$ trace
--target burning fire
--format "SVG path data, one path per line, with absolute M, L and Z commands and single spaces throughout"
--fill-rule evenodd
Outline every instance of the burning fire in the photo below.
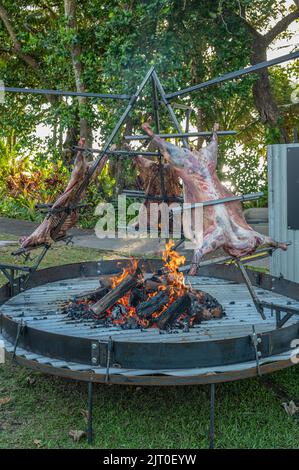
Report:
M 138 267 L 138 261 L 134 259 L 131 259 L 131 264 L 128 268 L 123 268 L 122 274 L 118 275 L 111 278 L 111 284 L 112 290 L 119 284 L 130 274 L 134 274 Z M 130 296 L 129 292 L 124 296 L 118 300 L 117 304 L 124 306 L 126 311 L 126 316 L 131 317 L 137 318 L 136 311 L 135 307 L 130 306 L 129 302 Z M 124 319 L 114 320 L 114 324 L 122 324 L 126 319 L 125 317 Z M 108 315 L 112 315 L 113 307 L 107 310 Z M 147 327 L 147 323 L 142 326 Z
M 168 290 L 169 294 L 169 300 L 160 311 L 154 313 L 152 318 L 158 318 L 177 298 L 185 293 L 186 289 L 183 273 L 178 272 L 179 267 L 185 263 L 185 257 L 178 254 L 173 248 L 175 244 L 173 240 L 171 240 L 166 244 L 162 255 L 163 265 L 163 271 L 165 271 L 167 276 L 167 284 L 161 284 L 158 288 L 157 292 L 148 295 L 148 298 L 156 296 L 160 290 Z M 135 307 L 130 306 L 129 300 L 130 298 L 130 293 L 127 293 L 116 303 L 124 306 L 127 313 L 126 313 L 125 317 L 134 317 L 143 327 L 147 327 L 149 323 L 147 320 L 141 320 L 138 315 L 137 316 Z M 128 268 L 124 268 L 121 274 L 112 278 L 112 288 L 114 288 L 130 274 L 133 274 L 136 270 L 138 266 L 138 261 L 133 259 L 130 266 Z M 114 324 L 120 324 L 126 321 L 126 318 L 118 320 L 114 320 Z M 112 308 L 107 310 L 108 315 L 112 315 Z
M 111 280 L 112 291 L 121 283 L 114 297 L 109 296 L 111 291 L 103 295 L 109 298 L 106 308 L 102 305 L 98 311 L 94 307 L 94 298 L 85 298 L 70 303 L 69 314 L 71 318 L 84 318 L 102 321 L 127 328 L 146 327 L 157 327 L 161 329 L 171 325 L 193 325 L 194 321 L 199 322 L 203 319 L 209 319 L 213 316 L 220 317 L 223 313 L 223 309 L 216 299 L 204 292 L 194 293 L 191 288 L 186 286 L 183 274 L 178 269 L 185 263 L 185 257 L 180 255 L 173 249 L 175 244 L 171 239 L 166 245 L 162 255 L 163 263 L 162 270 L 145 280 L 137 260 L 132 259 L 130 266 L 124 269 L 121 274 L 114 276 Z M 123 291 L 127 293 L 119 298 Z

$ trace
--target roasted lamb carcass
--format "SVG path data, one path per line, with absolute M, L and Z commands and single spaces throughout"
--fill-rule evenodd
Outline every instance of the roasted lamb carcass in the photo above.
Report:
M 67 231 L 75 225 L 79 216 L 77 208 L 70 209 L 70 212 L 62 224 L 57 233 L 56 232 L 56 228 L 59 224 L 65 215 L 65 211 L 59 211 L 59 209 L 68 208 L 79 203 L 76 197 L 77 191 L 88 173 L 89 165 L 84 155 L 82 150 L 79 150 L 76 156 L 72 173 L 65 191 L 63 192 L 52 206 L 51 210 L 58 210 L 47 215 L 43 221 L 35 230 L 32 234 L 27 237 L 22 237 L 20 240 L 21 249 L 30 249 L 45 244 L 50 245 L 55 241 L 64 237 Z M 99 174 L 103 168 L 108 158 L 103 156 L 96 173 Z M 79 144 L 80 147 L 84 147 L 85 139 L 80 139 Z M 80 198 L 85 194 L 81 193 Z
M 235 201 L 216 205 L 203 207 L 203 237 L 201 245 L 195 249 L 190 271 L 190 275 L 196 275 L 199 264 L 203 256 L 222 247 L 228 254 L 234 257 L 241 257 L 252 253 L 261 245 L 267 245 L 286 250 L 288 245 L 276 241 L 253 230 L 247 223 L 244 217 L 240 201 Z M 146 133 L 150 136 L 168 162 L 175 168 L 178 175 L 184 183 L 184 202 L 191 203 L 196 203 L 228 197 L 234 195 L 220 181 L 217 175 L 216 170 L 218 151 L 218 140 L 217 136 L 218 124 L 214 124 L 213 135 L 210 143 L 199 151 L 191 151 L 185 148 L 181 148 L 165 141 L 154 134 L 147 122 L 142 127 Z

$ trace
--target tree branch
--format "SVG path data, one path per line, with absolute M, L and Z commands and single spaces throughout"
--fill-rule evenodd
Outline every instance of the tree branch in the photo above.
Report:
M 290 13 L 286 16 L 281 19 L 272 29 L 263 36 L 266 45 L 268 45 L 281 33 L 285 31 L 292 22 L 299 18 L 299 6 L 297 10 Z M 299 3 L 299 0 L 295 0 L 296 4 Z
M 0 17 L 11 39 L 13 45 L 13 49 L 16 54 L 26 63 L 31 67 L 36 70 L 40 67 L 39 66 L 35 58 L 34 57 L 29 55 L 22 52 L 22 47 L 12 26 L 7 12 L 4 7 L 0 4 Z
M 243 24 L 255 38 L 259 40 L 263 40 L 263 35 L 256 30 L 247 20 L 242 14 L 242 16 L 235 13 L 230 10 L 227 10 L 227 11 L 223 13 L 230 17 L 233 16 L 242 22 Z
M 42 6 L 42 7 L 46 8 L 49 12 L 52 19 L 55 20 L 60 16 L 50 7 L 46 1 L 42 0 L 40 1 L 42 2 L 40 2 Z

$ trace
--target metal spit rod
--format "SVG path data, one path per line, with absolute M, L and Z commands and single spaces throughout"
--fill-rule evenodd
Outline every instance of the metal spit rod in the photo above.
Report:
M 213 132 L 207 131 L 205 132 L 195 132 L 185 133 L 187 132 L 169 134 L 167 133 L 160 133 L 155 135 L 162 138 L 184 138 L 188 137 L 189 138 L 201 136 L 202 137 L 208 137 L 213 135 Z M 152 138 L 147 135 L 143 134 L 139 135 L 134 135 L 124 136 L 125 140 L 148 140 Z M 237 131 L 229 130 L 225 131 L 218 131 L 216 135 L 223 136 L 233 135 L 237 134 Z
M 193 209 L 193 208 L 210 206 L 225 203 L 237 201 L 241 201 L 243 202 L 247 201 L 256 200 L 263 196 L 264 192 L 258 192 L 256 193 L 252 193 L 244 195 L 236 196 L 229 196 L 229 197 L 212 200 L 205 201 L 197 203 L 185 203 L 183 207 L 176 207 L 172 209 L 171 208 L 172 212 L 179 212 L 183 210 Z

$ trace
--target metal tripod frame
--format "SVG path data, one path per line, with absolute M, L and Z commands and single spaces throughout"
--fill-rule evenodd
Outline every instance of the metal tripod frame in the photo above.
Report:
M 188 137 L 193 136 L 188 133 L 190 113 L 186 114 L 186 132 L 182 130 L 170 102 L 173 98 L 189 94 L 195 91 L 249 74 L 256 72 L 277 64 L 298 58 L 299 51 L 296 52 L 224 75 L 200 84 L 172 93 L 166 94 L 154 67 L 151 67 L 133 95 L 117 95 L 107 94 L 70 92 L 59 90 L 51 90 L 9 87 L 0 87 L 0 91 L 19 92 L 41 94 L 94 97 L 105 99 L 128 100 L 129 102 L 124 112 L 115 126 L 103 147 L 99 152 L 99 156 L 91 166 L 88 173 L 76 193 L 74 204 L 78 203 L 82 194 L 88 185 L 95 171 L 105 155 L 113 153 L 122 157 L 120 151 L 111 151 L 110 147 L 114 139 L 134 107 L 145 86 L 151 79 L 153 92 L 153 102 L 156 131 L 160 134 L 159 102 L 158 97 L 159 92 L 162 102 L 165 106 L 178 134 L 168 134 L 168 137 L 182 138 L 184 147 L 189 149 Z M 32 272 L 36 270 L 50 247 L 46 244 L 33 267 L 0 264 L 0 269 L 7 278 L 10 284 L 11 295 L 15 295 L 17 289 L 21 290 L 25 288 Z M 256 296 L 250 280 L 242 263 L 237 259 L 237 264 L 244 278 L 245 282 L 254 301 L 262 316 L 264 307 L 270 308 L 275 311 L 277 320 L 277 327 L 283 326 L 293 314 L 299 314 L 299 311 L 293 308 L 269 304 L 260 301 Z M 91 378 L 88 384 L 88 421 L 87 430 L 88 442 L 92 443 L 92 435 L 93 383 Z M 214 448 L 214 425 L 215 403 L 215 384 L 211 383 L 210 388 L 211 393 L 210 408 L 210 448 Z M 55 241 L 63 224 L 68 216 L 67 211 L 63 211 L 61 219 L 55 228 L 52 237 Z M 166 199 L 163 171 L 160 171 L 161 181 L 162 198 Z M 163 166 L 161 152 L 157 153 L 161 170 Z M 16 279 L 15 274 L 21 272 L 27 273 Z M 281 312 L 285 312 L 285 316 L 281 319 Z M 125 152 L 128 156 L 131 152 Z

